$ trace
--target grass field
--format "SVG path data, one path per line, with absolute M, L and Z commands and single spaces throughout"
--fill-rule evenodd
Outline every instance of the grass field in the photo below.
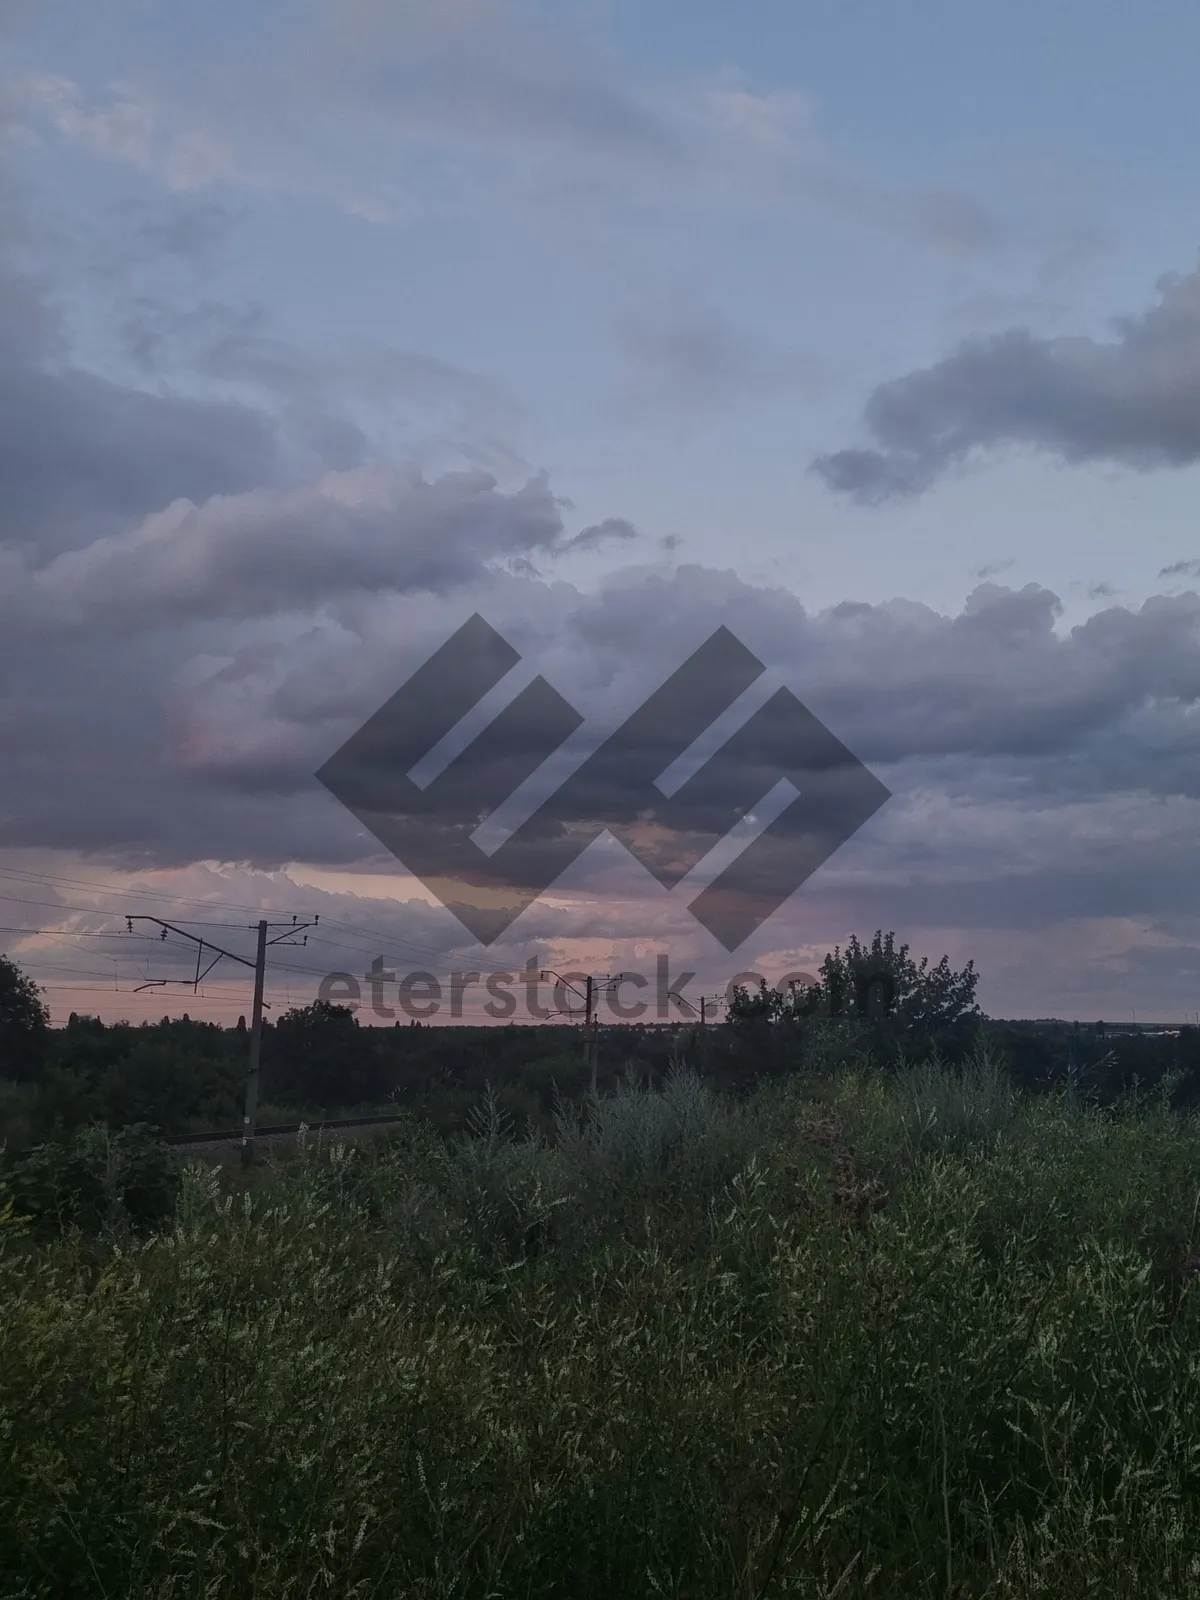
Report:
M 470 1137 L 446 1143 L 415 1120 L 386 1141 L 357 1148 L 304 1148 L 252 1175 L 192 1162 L 172 1222 L 147 1236 L 114 1221 L 103 1234 L 39 1236 L 11 1210 L 0 1229 L 0 1597 L 301 1597 L 645 1597 L 1167 1596 L 1200 1594 L 1200 1292 L 1188 1275 L 1200 1210 L 1200 1122 L 1151 1104 L 1102 1113 L 1057 1097 L 1020 1101 L 984 1055 L 960 1075 L 932 1065 L 887 1080 L 864 1070 L 772 1088 L 737 1106 L 718 1102 L 682 1068 L 660 1093 L 630 1085 L 589 1113 L 563 1111 L 554 1140 L 515 1142 L 486 1104 Z

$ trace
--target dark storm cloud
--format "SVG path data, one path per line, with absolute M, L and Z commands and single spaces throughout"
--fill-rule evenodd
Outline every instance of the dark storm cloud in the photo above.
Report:
M 944 882 L 918 880 L 892 885 L 873 882 L 845 892 L 845 901 L 858 907 L 860 917 L 881 919 L 884 924 L 971 929 L 1047 929 L 1070 919 L 1138 917 L 1152 907 L 1155 913 L 1194 916 L 1200 893 L 1200 851 L 1190 851 L 1185 859 L 1163 849 L 1141 853 L 1151 859 L 1136 860 L 1131 850 L 1125 860 L 1099 863 L 1082 859 L 1059 866 L 1041 864 L 1034 872 L 1001 869 Z
M 1137 609 L 1111 605 L 1067 632 L 1057 630 L 1062 605 L 1051 591 L 1031 585 L 1019 591 L 988 583 L 978 586 L 958 615 L 942 615 L 921 604 L 844 605 L 815 617 L 782 591 L 754 590 L 731 577 L 685 569 L 672 580 L 623 585 L 582 605 L 573 627 L 614 673 L 631 639 L 641 636 L 647 678 L 666 673 L 689 652 L 683 641 L 703 636 L 702 618 L 727 623 L 859 757 L 885 778 L 906 763 L 967 762 L 977 772 L 1012 767 L 1029 780 L 1076 795 L 1081 771 L 1098 792 L 1137 790 L 1200 795 L 1200 756 L 1195 745 L 1195 708 L 1200 702 L 1200 597 L 1193 593 L 1151 599 Z
M 112 381 L 78 366 L 41 283 L 0 258 L 0 655 L 0 842 L 114 852 L 126 860 L 279 859 L 297 853 L 362 853 L 355 832 L 332 844 L 313 791 L 302 795 L 294 725 L 283 714 L 263 721 L 246 691 L 303 660 L 314 635 L 345 647 L 355 625 L 344 609 L 355 595 L 443 594 L 485 580 L 496 565 L 531 566 L 569 543 L 561 504 L 541 475 L 509 491 L 480 469 L 429 477 L 379 461 L 358 466 L 367 439 L 336 406 L 352 394 L 374 399 L 401 391 L 456 396 L 470 389 L 470 374 L 387 350 L 359 359 L 307 356 L 274 339 L 260 318 L 201 317 L 212 370 L 261 392 L 256 405 L 198 399 Z M 581 535 L 587 548 L 628 534 L 615 518 Z M 17 230 L 18 199 L 5 187 L 0 206 Z M 194 229 L 155 248 L 200 244 Z M 320 693 L 299 696 L 309 713 Z
M 957 616 L 914 604 L 849 604 L 812 616 L 790 595 L 694 567 L 620 576 L 592 596 L 519 577 L 488 576 L 448 595 L 364 594 L 290 616 L 200 617 L 164 635 L 129 620 L 118 632 L 47 633 L 38 650 L 4 651 L 10 693 L 0 700 L 0 732 L 8 758 L 0 783 L 3 844 L 85 850 L 120 865 L 146 867 L 216 860 L 274 869 L 296 859 L 329 866 L 389 865 L 376 839 L 314 779 L 319 768 L 477 606 L 597 737 L 619 725 L 723 622 L 889 787 L 894 797 L 815 877 L 801 898 L 852 925 L 1043 929 L 1060 918 L 1181 912 L 1200 871 L 1196 827 L 1200 774 L 1194 730 L 1200 694 L 1200 596 L 1161 597 L 1136 610 L 1113 605 L 1070 632 L 1057 632 L 1058 603 L 1048 591 L 982 585 Z M 527 829 L 520 848 L 535 878 L 565 850 L 560 830 L 604 818 L 669 883 L 729 825 L 728 800 L 754 805 L 784 759 L 769 727 L 727 747 L 719 790 L 703 782 L 660 803 L 661 837 L 647 811 L 647 762 L 599 768 L 599 786 L 566 783 L 547 830 Z M 515 736 L 497 746 L 497 797 L 504 801 L 526 749 L 536 756 L 563 736 L 522 702 L 509 720 Z M 426 826 L 470 827 L 479 776 L 460 769 L 440 791 L 454 798 L 453 817 L 426 806 Z M 594 933 L 599 913 L 532 905 L 512 935 L 535 926 Z M 615 869 L 642 872 L 619 849 L 573 870 L 582 892 L 609 893 Z M 621 892 L 646 895 L 645 931 L 664 913 L 651 874 L 629 880 Z M 788 865 L 782 856 L 764 855 L 764 894 Z
M 813 466 L 831 488 L 869 504 L 922 492 L 978 452 L 1009 445 L 1033 447 L 1070 464 L 1106 462 L 1141 470 L 1186 466 L 1200 459 L 1200 271 L 1160 279 L 1158 302 L 1143 314 L 1116 319 L 1115 338 L 1104 341 L 1082 336 L 1043 338 L 1018 328 L 992 338 L 966 341 L 947 359 L 877 387 L 867 401 L 863 419 L 873 445 L 819 456 Z
M 212 859 L 278 863 L 298 857 L 348 862 L 362 857 L 365 843 L 350 819 L 330 814 L 313 778 L 331 714 L 362 715 L 355 687 L 376 656 L 394 664 L 398 642 L 418 649 L 428 630 L 438 628 L 437 596 L 486 581 L 493 564 L 550 555 L 565 538 L 558 504 L 541 478 L 507 495 L 483 474 L 449 474 L 433 480 L 382 468 L 325 477 L 316 487 L 213 498 L 199 507 L 180 501 L 125 531 L 35 567 L 0 546 L 0 682 L 0 733 L 7 758 L 0 773 L 0 843 L 96 851 L 139 865 Z M 427 596 L 402 628 L 397 615 L 378 629 L 354 613 L 406 594 Z
M 514 494 L 501 493 L 492 477 L 482 472 L 449 473 L 429 481 L 418 473 L 373 467 L 326 475 L 318 483 L 289 491 L 255 490 L 240 495 L 214 496 L 199 506 L 184 496 L 134 526 L 37 566 L 0 552 L 5 582 L 0 597 L 0 616 L 13 636 L 129 625 L 150 630 L 192 621 L 261 618 L 294 610 L 314 610 L 353 590 L 441 593 L 483 577 L 492 562 L 554 553 L 563 537 L 561 512 L 544 479 L 536 478 Z
M 1200 596 L 1154 600 L 1136 612 L 1114 606 L 1064 635 L 1054 629 L 1060 607 L 1049 591 L 982 585 L 958 616 L 940 616 L 924 606 L 847 604 L 814 618 L 783 592 L 756 591 L 727 576 L 687 569 L 669 579 L 624 580 L 597 597 L 582 597 L 557 628 L 545 626 L 538 665 L 568 707 L 610 702 L 616 722 L 678 667 L 707 629 L 728 621 L 896 797 L 833 859 L 810 891 L 819 897 L 834 882 L 845 913 L 870 905 L 902 925 L 1042 928 L 1067 916 L 1113 916 L 1182 906 L 1180 882 L 1200 881 L 1200 850 L 1194 843 L 1200 776 L 1193 726 L 1200 697 Z M 648 781 L 661 763 L 653 754 L 585 770 L 586 782 L 559 770 L 553 807 L 519 829 L 507 864 L 530 886 L 549 880 L 573 853 L 572 839 L 605 824 L 665 885 L 677 881 L 732 825 L 728 804 L 753 809 L 789 762 L 770 725 L 750 723 L 699 781 L 657 801 Z M 467 868 L 465 845 L 488 774 L 463 770 L 463 793 L 450 782 L 410 809 L 402 838 L 415 859 L 454 860 L 462 882 L 492 881 L 492 868 Z M 750 900 L 772 907 L 794 870 L 791 854 L 812 826 L 802 809 L 781 821 L 743 888 Z M 587 875 L 602 896 L 611 861 Z M 517 746 L 511 740 L 498 748 L 497 775 Z M 560 737 L 542 715 L 537 725 L 552 746 Z M 995 916 L 987 907 L 991 884 L 996 886 Z
M 194 500 L 283 481 L 288 461 L 278 427 L 269 416 L 241 405 L 206 401 L 128 388 L 71 365 L 60 331 L 36 284 L 0 264 L 0 480 L 4 483 L 0 544 L 68 549 L 149 513 L 182 496 Z
M 83 534 L 101 532 L 156 510 L 177 496 L 201 501 L 216 493 L 239 493 L 283 475 L 278 438 L 270 423 L 243 406 L 148 395 L 82 372 L 62 374 L 12 369 L 0 373 L 0 478 L 5 486 L 2 538 L 6 543 L 75 545 Z
M 814 618 L 782 591 L 753 590 L 731 577 L 692 568 L 666 578 L 628 579 L 591 598 L 556 584 L 551 609 L 546 588 L 515 578 L 475 590 L 480 605 L 568 705 L 612 727 L 624 720 L 722 621 L 727 623 L 897 796 L 847 852 L 869 848 L 889 871 L 941 859 L 953 876 L 1004 875 L 1006 855 L 1060 861 L 1074 808 L 1132 795 L 1147 797 L 1146 826 L 1156 831 L 1156 803 L 1200 798 L 1193 709 L 1200 699 L 1200 597 L 1158 598 L 1136 611 L 1113 606 L 1065 635 L 1054 631 L 1059 605 L 1049 591 L 982 586 L 958 616 L 942 616 L 925 607 L 848 605 Z M 345 812 L 316 798 L 312 774 L 454 629 L 455 606 L 432 615 L 415 600 L 378 596 L 336 623 L 300 628 L 223 669 L 219 663 L 175 698 L 175 736 L 154 759 L 166 793 L 180 787 L 178 818 L 207 852 L 251 860 L 269 837 L 269 860 L 300 856 L 344 862 L 376 853 Z M 665 867 L 698 856 L 729 825 L 724 795 L 701 783 L 658 807 L 669 838 L 645 833 L 641 852 Z M 638 764 L 603 769 L 600 787 L 566 786 L 572 823 L 609 819 L 633 840 L 649 822 L 645 773 Z M 927 839 L 894 821 L 921 792 L 943 793 L 963 813 L 1000 808 L 1002 837 L 994 859 L 981 840 Z M 754 803 L 782 763 L 767 726 L 760 749 L 749 735 L 727 747 L 724 780 L 738 804 Z M 498 751 L 511 766 L 516 749 L 553 747 L 563 733 L 519 721 L 528 737 Z M 476 793 L 468 783 L 453 818 L 427 817 L 457 828 Z M 78 830 L 111 829 L 119 803 L 111 816 L 75 820 Z M 1032 824 L 1059 814 L 1064 820 L 1045 839 Z M 561 854 L 561 842 L 546 834 L 545 849 Z M 538 852 L 536 828 L 522 848 Z

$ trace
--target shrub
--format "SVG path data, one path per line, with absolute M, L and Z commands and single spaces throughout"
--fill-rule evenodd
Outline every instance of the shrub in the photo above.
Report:
M 140 1228 L 164 1222 L 172 1213 L 178 1192 L 179 1174 L 172 1150 L 141 1124 L 114 1134 L 98 1124 L 79 1132 L 70 1141 L 45 1143 L 5 1163 L 2 1177 L 17 1211 L 41 1223 L 63 1229 L 74 1226 L 90 1231 L 121 1220 Z
M 663 1170 L 685 1143 L 711 1131 L 721 1114 L 720 1103 L 694 1070 L 685 1064 L 673 1062 L 660 1089 L 653 1088 L 631 1068 L 612 1095 L 600 1096 L 575 1107 L 560 1099 L 555 1110 L 556 1146 L 576 1162 Z
M 994 1139 L 1010 1126 L 1020 1110 L 1020 1099 L 1009 1077 L 984 1046 L 979 1048 L 960 1066 L 945 1065 L 936 1055 L 928 1061 L 900 1069 L 892 1089 L 905 1152 L 912 1156 L 933 1151 L 959 1151 Z

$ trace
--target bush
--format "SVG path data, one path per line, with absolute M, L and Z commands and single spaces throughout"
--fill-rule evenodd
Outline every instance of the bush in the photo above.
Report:
M 164 1039 L 138 1040 L 127 1053 L 105 1071 L 98 1088 L 104 1121 L 113 1126 L 147 1123 L 173 1131 L 186 1126 L 209 1109 L 217 1122 L 231 1122 L 236 1110 L 232 1094 L 214 1095 L 214 1065 L 196 1054 L 180 1050 Z
M 100 1125 L 81 1130 L 69 1142 L 41 1144 L 22 1156 L 7 1160 L 0 1172 L 16 1211 L 41 1223 L 61 1229 L 74 1227 L 92 1231 L 122 1221 L 142 1229 L 162 1222 L 171 1216 L 178 1194 L 179 1174 L 172 1150 L 143 1125 L 112 1133 Z
M 576 1106 L 559 1099 L 554 1116 L 557 1147 L 575 1161 L 619 1168 L 664 1169 L 686 1142 L 711 1131 L 722 1110 L 714 1094 L 688 1065 L 673 1063 L 660 1090 L 652 1087 L 631 1068 L 614 1093 Z
M 947 1065 L 937 1058 L 899 1070 L 892 1090 L 905 1152 L 911 1156 L 932 1151 L 958 1151 L 990 1141 L 1008 1129 L 1020 1110 L 1020 1099 L 1006 1071 L 996 1062 L 985 1047 L 980 1047 L 960 1066 Z

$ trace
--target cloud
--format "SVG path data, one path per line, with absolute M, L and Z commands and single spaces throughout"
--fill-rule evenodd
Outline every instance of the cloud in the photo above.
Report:
M 294 849 L 305 837 L 319 854 L 311 794 L 283 823 L 246 795 L 280 788 L 271 763 L 295 755 L 297 716 L 258 717 L 251 691 L 285 663 L 307 660 L 315 675 L 321 649 L 354 634 L 356 605 L 374 597 L 421 593 L 429 617 L 432 600 L 509 568 L 527 573 L 568 546 L 574 532 L 543 475 L 507 487 L 482 469 L 434 472 L 394 465 L 347 416 L 357 399 L 378 407 L 400 394 L 447 399 L 488 390 L 457 369 L 401 351 L 302 353 L 273 338 L 265 321 L 201 316 L 194 338 L 208 360 L 179 363 L 192 393 L 172 393 L 159 372 L 152 388 L 120 382 L 81 367 L 41 282 L 0 255 L 0 468 L 6 487 L 0 530 L 0 809 L 4 844 L 30 841 L 177 861 Z M 616 518 L 582 533 L 587 547 L 627 535 L 627 525 Z M 242 391 L 238 400 L 205 397 L 221 387 Z M 308 717 L 321 692 L 300 696 Z M 3 193 L 6 221 L 16 199 Z
M 322 81 L 340 97 L 420 136 L 487 145 L 498 139 L 578 151 L 590 156 L 607 151 L 624 160 L 672 163 L 679 153 L 670 127 L 592 56 L 573 47 L 557 30 L 525 23 L 516 7 L 493 0 L 413 0 L 400 7 L 383 0 L 332 0 L 320 10 L 316 27 L 294 44 L 290 57 L 305 76 Z
M 400 7 L 381 0 L 320 0 L 298 12 L 282 34 L 270 28 L 254 37 L 252 64 L 160 61 L 152 74 L 95 91 L 60 75 L 26 74 L 14 87 L 27 122 L 152 174 L 178 193 L 221 182 L 273 193 L 315 194 L 356 216 L 379 222 L 492 208 L 552 218 L 557 228 L 575 216 L 591 228 L 670 198 L 674 211 L 811 209 L 963 260 L 997 253 L 1013 243 L 1013 230 L 970 195 L 952 188 L 891 186 L 845 167 L 816 135 L 808 99 L 793 91 L 759 91 L 728 71 L 683 87 L 639 83 L 626 65 L 507 0 L 415 0 Z
M 372 504 L 365 525 L 348 518 L 331 540 L 347 566 L 343 576 L 323 566 L 329 528 L 319 521 L 295 539 L 296 574 L 285 573 L 277 531 L 213 511 L 196 525 L 197 561 L 184 560 L 191 541 L 169 526 L 140 571 L 127 550 L 100 553 L 71 593 L 106 631 L 58 637 L 52 651 L 25 652 L 6 699 L 6 748 L 13 752 L 3 794 L 7 842 L 163 850 L 172 859 L 367 861 L 376 853 L 345 816 L 323 804 L 311 774 L 455 628 L 465 609 L 480 609 L 596 731 L 617 725 L 719 625 L 725 622 L 898 796 L 871 826 L 885 874 L 901 868 L 916 841 L 943 872 L 975 874 L 986 854 L 980 837 L 958 843 L 942 821 L 922 839 L 889 832 L 926 792 L 971 812 L 994 805 L 1048 829 L 1044 870 L 1063 844 L 1052 818 L 1123 796 L 1200 799 L 1194 728 L 1200 696 L 1200 596 L 1161 597 L 1135 610 L 1113 605 L 1062 636 L 1055 630 L 1060 607 L 1050 591 L 981 585 L 956 617 L 913 604 L 849 605 L 812 617 L 792 596 L 701 568 L 627 569 L 591 596 L 524 576 L 484 572 L 470 537 L 455 555 L 454 529 L 468 526 L 473 495 L 492 507 L 491 548 L 554 547 L 555 515 L 543 485 L 517 504 L 482 486 L 409 486 L 406 517 L 443 531 L 436 572 L 445 598 L 401 593 L 405 541 L 380 542 Z M 240 553 L 228 530 L 240 525 L 252 550 Z M 146 784 L 158 803 L 146 834 Z M 747 751 L 748 771 L 776 759 Z M 432 574 L 415 562 L 407 576 L 428 583 Z M 74 801 L 83 784 L 92 798 L 84 811 Z M 79 687 L 63 697 L 62 674 Z M 163 615 L 182 623 L 164 634 Z
M 235 492 L 286 479 L 290 465 L 288 440 L 275 419 L 249 407 L 127 387 L 70 364 L 61 330 L 33 280 L 6 269 L 0 261 L 0 475 L 6 487 L 0 521 L 0 543 L 67 547 L 158 509 L 181 494 L 199 500 L 219 492 Z
M 819 136 L 810 99 L 794 90 L 755 90 L 740 74 L 727 70 L 712 80 L 674 98 L 673 112 L 685 134 L 683 141 L 704 181 L 735 205 L 798 203 L 857 226 L 865 226 L 962 260 L 991 255 L 1011 244 L 1011 230 L 974 196 L 956 189 L 922 186 L 891 186 L 845 166 Z
M 448 474 L 429 482 L 419 474 L 375 465 L 327 475 L 315 484 L 287 491 L 257 490 L 234 496 L 213 496 L 200 506 L 183 497 L 127 530 L 63 553 L 39 568 L 11 555 L 5 560 L 0 616 L 11 636 L 41 637 L 77 629 L 137 625 L 146 630 L 199 620 L 265 618 L 293 610 L 316 609 L 354 591 L 440 593 L 482 578 L 491 562 L 553 555 L 567 546 L 559 506 L 542 476 L 510 495 L 499 491 L 495 480 L 483 472 Z M 587 530 L 593 546 L 605 538 L 628 536 L 625 523 Z
M 893 925 L 931 954 L 986 960 L 1009 1009 L 1052 1011 L 1047 971 L 1082 1014 L 1108 1014 L 1151 929 L 1172 928 L 1155 991 L 1167 991 L 1200 946 L 1194 907 L 1200 888 L 1200 771 L 1195 733 L 1200 704 L 1200 595 L 1161 596 L 1136 608 L 1113 604 L 1067 631 L 1051 591 L 983 583 L 950 615 L 913 602 L 850 603 L 812 614 L 793 595 L 703 567 L 644 567 L 613 573 L 596 592 L 494 569 L 440 595 L 361 590 L 322 600 L 318 583 L 292 612 L 250 583 L 247 604 L 194 610 L 169 631 L 156 627 L 150 605 L 101 630 L 49 635 L 33 649 L 6 633 L 0 648 L 0 734 L 7 756 L 0 778 L 0 845 L 19 850 L 86 851 L 95 869 L 199 870 L 199 862 L 230 863 L 226 871 L 368 871 L 405 903 L 376 916 L 360 902 L 330 913 L 429 941 L 460 967 L 480 965 L 448 914 L 412 900 L 408 877 L 315 781 L 316 769 L 477 609 L 584 719 L 582 750 L 621 723 L 722 623 L 767 665 L 769 683 L 784 683 L 891 788 L 893 798 L 738 955 L 753 963 L 802 943 L 824 948 L 852 932 Z M 659 889 L 622 847 L 598 843 L 488 953 L 501 966 L 529 948 L 664 945 L 687 967 L 695 953 L 718 980 L 713 949 L 677 890 Z M 620 817 L 641 792 L 636 773 L 613 773 L 575 809 Z M 769 743 L 736 749 L 727 782 L 757 795 L 777 758 Z M 684 792 L 680 851 L 710 828 L 713 794 Z M 1106 927 L 1114 950 L 1087 977 L 1061 945 L 1091 950 Z M 350 561 L 373 561 L 370 537 Z M 304 908 L 304 891 L 290 890 L 289 911 Z M 275 893 L 251 877 L 249 893 Z M 1046 970 L 1027 970 L 1035 949 Z
M 308 355 L 272 337 L 261 324 L 232 326 L 222 317 L 189 375 L 258 390 L 256 403 L 198 399 L 120 384 L 72 365 L 63 333 L 34 280 L 0 267 L 0 469 L 6 477 L 6 502 L 0 525 L 0 615 L 11 640 L 134 623 L 152 628 L 205 619 L 269 615 L 362 588 L 439 588 L 476 578 L 493 560 L 525 560 L 567 544 L 559 506 L 541 477 L 507 494 L 482 470 L 433 477 L 364 460 L 369 442 L 345 414 L 359 398 L 379 410 L 403 394 L 430 414 L 433 402 L 469 399 L 494 422 L 501 401 L 482 380 L 416 354 L 386 350 Z M 589 535 L 592 544 L 622 532 L 616 522 Z
M 94 90 L 59 74 L 28 72 L 13 81 L 14 102 L 31 126 L 45 126 L 109 159 L 155 174 L 171 190 L 188 193 L 217 182 L 284 192 L 320 193 L 357 215 L 377 222 L 446 203 L 441 191 L 463 185 L 471 194 L 497 170 L 497 157 L 581 161 L 618 170 L 674 165 L 681 157 L 667 119 L 622 84 L 621 76 L 553 28 L 527 24 L 516 7 L 493 0 L 415 0 L 398 7 L 375 0 L 323 0 L 299 12 L 282 37 L 269 29 L 255 40 L 254 63 L 161 60 L 154 72 Z M 439 170 L 428 182 L 430 160 Z
M 351 463 L 297 438 L 277 413 L 245 403 L 173 392 L 166 382 L 148 389 L 121 383 L 80 366 L 74 359 L 66 328 L 41 278 L 15 264 L 16 250 L 30 243 L 32 231 L 21 194 L 0 167 L 0 476 L 5 491 L 0 509 L 0 547 L 48 552 L 75 548 L 117 530 L 183 496 L 199 502 L 213 495 L 286 484 L 300 472 Z
M 314 487 L 330 473 L 351 475 L 396 447 L 470 459 L 512 472 L 521 465 L 505 442 L 515 417 L 512 402 L 500 385 L 420 353 L 386 347 L 304 351 L 276 337 L 265 315 L 205 301 L 185 312 L 146 295 L 135 296 L 123 320 L 125 351 L 145 373 L 145 383 L 129 383 L 88 369 L 75 361 L 67 329 L 40 278 L 13 265 L 10 249 L 21 239 L 22 201 L 0 171 L 0 221 L 10 253 L 0 251 L 0 474 L 6 488 L 0 512 L 0 559 L 9 582 L 0 609 L 13 616 L 17 593 L 47 597 L 65 578 L 71 562 L 49 569 L 50 558 L 91 548 L 81 565 L 140 551 L 139 540 L 163 548 L 141 525 L 167 513 L 177 518 L 196 513 L 191 531 L 218 517 L 216 505 L 240 504 L 250 519 L 262 519 L 273 496 L 300 516 L 305 491 L 313 514 L 337 500 Z M 198 207 L 163 219 L 148 248 L 189 251 L 213 244 L 227 220 L 221 207 Z
M 146 295 L 127 321 L 128 347 L 145 362 L 137 384 L 102 378 L 80 366 L 40 284 L 6 266 L 0 279 L 0 464 L 7 490 L 0 530 L 0 844 L 81 852 L 128 866 L 198 872 L 203 861 L 365 868 L 392 882 L 399 871 L 313 780 L 318 766 L 472 610 L 481 610 L 596 731 L 619 722 L 724 622 L 891 786 L 896 797 L 773 923 L 762 949 L 871 931 L 877 920 L 995 937 L 1008 927 L 1034 938 L 1057 918 L 1172 917 L 1182 942 L 1200 878 L 1196 837 L 1197 596 L 1159 597 L 1138 609 L 1113 605 L 1066 633 L 1053 593 L 983 585 L 955 615 L 902 601 L 808 613 L 792 595 L 701 567 L 631 567 L 591 594 L 552 578 L 556 556 L 609 541 L 632 553 L 637 530 L 614 514 L 576 532 L 544 477 L 395 466 L 364 415 L 425 415 L 445 438 L 504 431 L 507 398 L 489 381 L 413 351 L 297 349 L 274 336 L 267 317 L 210 303 L 183 315 Z M 398 215 L 416 162 L 430 191 L 548 194 L 556 181 L 588 195 L 677 196 L 680 206 L 804 204 L 956 255 L 1003 249 L 1005 230 L 963 197 L 893 192 L 835 168 L 801 99 L 726 84 L 711 92 L 655 96 L 603 61 L 524 48 L 497 9 L 474 6 L 425 19 L 414 58 L 478 105 L 452 126 L 428 90 L 399 99 L 409 65 L 382 11 L 367 83 L 354 60 L 299 60 L 253 104 L 179 102 L 139 84 L 98 96 L 55 81 L 25 108 L 65 137 L 189 189 L 215 182 L 306 184 Z M 1111 342 L 1035 340 L 1034 374 L 1055 373 L 1058 440 L 1097 434 L 1094 371 L 1114 416 L 1159 386 L 1190 402 L 1186 321 L 1177 298 L 1157 345 L 1135 318 Z M 629 320 L 629 352 L 668 389 L 719 398 L 798 380 L 784 359 L 704 306 L 678 300 Z M 702 948 L 703 938 L 620 850 L 599 846 L 521 927 L 558 940 L 669 938 L 674 949 Z M 231 213 L 200 198 L 146 224 L 138 246 L 183 262 L 218 249 Z M 872 441 L 875 456 L 933 461 L 933 477 L 967 455 L 941 458 L 946 414 L 920 393 L 917 421 Z M 410 900 L 389 926 L 455 945 L 444 912 Z M 605 94 L 536 98 L 530 74 L 588 73 Z M 737 777 L 753 790 L 775 757 L 769 747 L 736 750 Z M 602 807 L 626 812 L 639 792 L 615 773 Z M 713 795 L 694 796 L 694 836 L 712 827 Z M 996 420 L 975 432 L 1009 443 Z M 1195 576 L 1184 561 L 1163 576 Z
M 509 442 L 521 423 L 519 407 L 502 383 L 421 352 L 378 343 L 307 349 L 275 336 L 262 306 L 234 307 L 208 299 L 185 310 L 149 295 L 135 296 L 120 329 L 125 352 L 142 371 L 155 377 L 180 371 L 271 410 L 298 439 L 309 439 L 332 465 L 351 465 L 368 452 L 402 449 L 415 456 L 432 445 L 440 454 L 450 445 L 473 464 L 511 472 L 526 468 Z
M 172 128 L 163 111 L 143 88 L 133 85 L 117 85 L 106 103 L 89 105 L 79 84 L 59 74 L 29 73 L 10 82 L 9 90 L 15 104 L 26 116 L 46 121 L 61 135 L 80 143 L 101 155 L 156 174 L 172 191 L 191 191 L 219 179 L 238 176 L 238 167 L 229 141 L 209 128 L 193 127 Z
M 414 408 L 426 419 L 435 411 L 453 413 L 459 429 L 496 436 L 512 428 L 516 420 L 516 405 L 502 384 L 422 352 L 395 348 L 381 342 L 336 350 L 303 349 L 273 336 L 257 317 L 251 326 L 244 321 L 221 331 L 196 356 L 200 372 L 218 381 L 249 384 L 289 405 L 301 405 L 316 413 L 329 409 L 331 399 L 345 409 L 361 401 L 377 416 L 399 403 Z
M 1200 271 L 1160 279 L 1157 303 L 1142 314 L 1115 319 L 1115 338 L 1102 341 L 1083 336 L 1040 338 L 1022 329 L 964 343 L 946 360 L 876 387 L 867 402 L 863 419 L 874 446 L 846 449 L 816 458 L 814 468 L 832 489 L 868 504 L 921 493 L 980 453 L 1008 445 L 1034 448 L 1071 465 L 1101 462 L 1143 471 L 1191 465 L 1200 458 Z
M 563 544 L 563 550 L 595 551 L 611 541 L 622 542 L 634 542 L 641 537 L 635 527 L 626 519 L 606 518 L 603 522 L 586 527 Z

